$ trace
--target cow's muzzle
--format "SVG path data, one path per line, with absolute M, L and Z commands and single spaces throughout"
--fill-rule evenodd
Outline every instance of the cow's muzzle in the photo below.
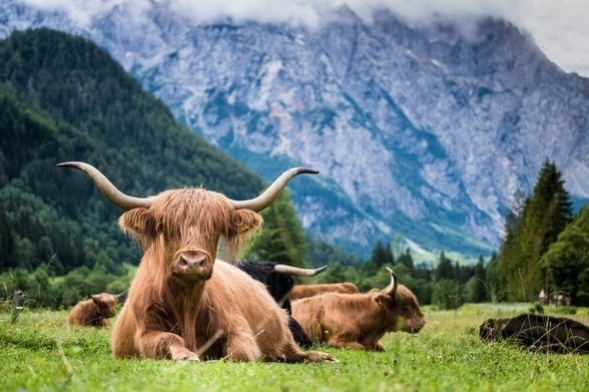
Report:
M 203 279 L 208 279 L 211 277 L 213 269 L 213 261 L 208 252 L 198 249 L 200 250 L 184 250 L 177 252 L 177 256 L 176 256 L 172 271 L 174 275 L 179 275 L 199 277 Z

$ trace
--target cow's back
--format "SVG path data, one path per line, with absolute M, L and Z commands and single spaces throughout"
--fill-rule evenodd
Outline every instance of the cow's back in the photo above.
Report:
M 296 285 L 291 289 L 290 296 L 292 300 L 296 300 L 329 293 L 334 293 L 351 294 L 360 292 L 355 284 L 348 282 L 343 282 L 341 283 L 313 284 L 300 284 Z
M 325 305 L 329 306 L 330 298 L 333 294 L 324 294 L 324 295 L 308 297 L 298 300 L 292 302 L 292 315 L 300 324 L 314 343 L 326 342 L 324 327 Z
M 91 300 L 87 300 L 78 303 L 72 309 L 68 315 L 66 322 L 70 325 L 80 326 L 85 324 L 93 317 L 96 312 L 92 309 L 92 305 L 93 305 Z

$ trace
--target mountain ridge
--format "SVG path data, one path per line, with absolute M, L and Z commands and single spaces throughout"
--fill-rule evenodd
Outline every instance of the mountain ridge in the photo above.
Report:
M 130 10 L 121 7 L 93 21 L 88 29 L 78 27 L 62 15 L 24 9 L 16 17 L 10 1 L 2 0 L 0 6 L 9 17 L 0 26 L 6 31 L 19 26 L 42 24 L 88 37 L 103 46 L 139 81 L 169 106 L 177 118 L 266 179 L 288 165 L 300 164 L 321 170 L 322 176 L 311 185 L 293 186 L 293 198 L 305 229 L 354 253 L 366 255 L 378 240 L 391 241 L 397 234 L 431 252 L 456 251 L 470 257 L 489 254 L 499 245 L 505 212 L 517 202 L 517 193 L 528 193 L 544 158 L 552 158 L 563 172 L 569 192 L 582 201 L 589 197 L 589 185 L 581 181 L 589 174 L 587 130 L 588 126 L 589 81 L 574 74 L 566 74 L 549 61 L 525 34 L 507 22 L 490 18 L 479 20 L 477 33 L 467 38 L 449 23 L 410 26 L 389 11 L 379 12 L 369 24 L 348 9 L 341 9 L 319 28 L 252 22 L 234 23 L 230 21 L 196 27 L 155 2 L 145 18 L 128 24 Z

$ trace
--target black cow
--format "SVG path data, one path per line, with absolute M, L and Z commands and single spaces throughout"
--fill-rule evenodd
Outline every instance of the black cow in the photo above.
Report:
M 247 261 L 242 261 L 237 265 L 240 269 L 248 274 L 253 278 L 263 283 L 267 288 L 270 294 L 281 307 L 287 310 L 289 317 L 289 328 L 292 333 L 295 340 L 300 346 L 306 348 L 312 346 L 312 341 L 297 321 L 291 316 L 292 312 L 291 304 L 289 294 L 295 283 L 293 276 L 313 276 L 325 270 L 328 266 L 324 266 L 316 269 L 304 269 L 285 265 L 270 261 L 253 262 Z
M 589 327 L 572 319 L 554 317 L 538 314 L 524 314 L 511 318 L 487 319 L 479 326 L 479 334 L 482 339 L 493 341 L 501 339 L 511 340 L 531 350 L 545 352 L 549 351 L 563 354 L 570 353 L 589 354 Z

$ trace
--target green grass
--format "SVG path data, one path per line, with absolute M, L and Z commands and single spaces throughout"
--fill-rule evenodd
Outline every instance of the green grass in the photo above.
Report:
M 485 318 L 514 316 L 529 308 L 525 305 L 484 305 L 466 305 L 457 311 L 436 311 L 426 308 L 428 324 L 418 335 L 400 333 L 388 334 L 382 341 L 387 349 L 386 353 L 378 353 L 319 347 L 337 357 L 340 363 L 306 364 L 207 362 L 200 363 L 145 360 L 121 360 L 113 358 L 110 352 L 110 331 L 91 328 L 70 328 L 65 325 L 66 312 L 44 312 L 24 311 L 16 325 L 10 325 L 10 313 L 0 313 L 0 391 L 185 391 L 482 391 L 589 391 L 589 355 L 564 355 L 531 353 L 505 343 L 489 343 L 478 338 L 478 326 Z M 589 324 L 589 311 L 585 308 L 570 318 Z M 546 309 L 549 314 L 555 309 Z

